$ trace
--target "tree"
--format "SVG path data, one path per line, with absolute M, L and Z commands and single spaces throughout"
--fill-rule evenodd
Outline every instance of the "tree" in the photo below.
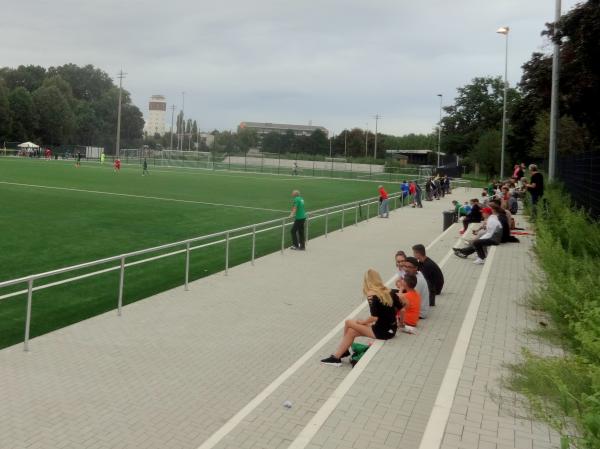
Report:
M 9 102 L 9 94 L 4 81 L 0 77 L 0 139 L 3 140 L 7 139 L 11 129 L 11 120 Z
M 504 82 L 501 77 L 479 77 L 473 79 L 472 83 L 458 89 L 458 94 L 453 105 L 444 108 L 447 115 L 442 121 L 443 136 L 442 141 L 443 146 L 442 151 L 452 154 L 465 155 L 472 151 L 482 135 L 488 130 L 497 128 L 501 126 L 503 109 L 503 98 Z M 509 114 L 519 97 L 519 92 L 513 88 L 509 88 L 507 92 L 507 107 Z
M 59 144 L 68 143 L 75 125 L 74 115 L 68 102 L 58 87 L 53 85 L 45 87 L 41 87 L 33 93 L 33 100 L 37 116 L 37 134 L 45 144 Z
M 10 136 L 11 140 L 23 142 L 27 140 L 32 140 L 35 132 L 35 117 L 32 96 L 24 87 L 18 87 L 11 91 L 8 97 L 10 112 L 11 131 Z
M 46 77 L 46 69 L 40 66 L 31 65 L 27 66 L 20 65 L 17 69 L 4 68 L 0 69 L 0 77 L 4 79 L 8 88 L 12 90 L 18 87 L 23 87 L 31 93 L 40 87 Z
M 76 99 L 91 102 L 100 99 L 105 92 L 113 87 L 113 82 L 107 73 L 90 65 L 80 67 L 74 64 L 67 64 L 57 67 L 50 67 L 48 70 L 48 76 L 59 76 L 69 84 L 72 90 L 72 94 Z
M 477 164 L 482 172 L 490 177 L 494 176 L 500 172 L 500 169 L 501 132 L 497 129 L 490 129 L 483 132 L 474 146 L 468 155 L 469 162 L 474 165 Z
M 258 145 L 258 136 L 256 131 L 248 129 L 240 129 L 237 134 L 239 146 L 245 152 L 252 148 L 256 148 Z
M 559 137 L 557 150 L 559 155 L 565 155 L 578 153 L 584 151 L 589 148 L 589 142 L 590 136 L 585 127 L 577 124 L 573 118 L 569 116 L 561 116 L 559 122 Z M 534 129 L 534 140 L 529 155 L 536 158 L 543 158 L 548 155 L 549 147 L 549 132 L 550 116 L 548 112 L 544 111 L 538 115 Z
M 281 139 L 281 134 L 274 132 L 269 132 L 263 136 L 262 141 L 262 151 L 270 153 L 276 153 L 280 152 L 282 148 Z
M 309 144 L 309 153 L 316 154 L 329 154 L 329 142 L 327 136 L 322 130 L 318 129 L 311 134 Z
M 73 136 L 74 141 L 84 145 L 97 145 L 100 140 L 100 134 L 103 126 L 102 122 L 91 104 L 82 100 L 78 104 L 74 112 L 75 116 L 75 128 Z

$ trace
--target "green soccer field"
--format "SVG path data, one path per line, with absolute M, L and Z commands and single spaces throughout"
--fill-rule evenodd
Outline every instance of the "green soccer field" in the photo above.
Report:
M 151 169 L 149 176 L 143 176 L 139 167 L 126 165 L 116 174 L 110 166 L 86 161 L 77 169 L 73 162 L 10 158 L 0 158 L 0 209 L 3 219 L 2 242 L 0 246 L 0 282 L 6 280 L 252 224 L 285 217 L 291 208 L 291 191 L 298 188 L 305 199 L 308 212 L 326 207 L 377 196 L 377 182 L 369 182 L 167 168 Z M 30 336 L 36 336 L 116 308 L 119 271 L 110 272 L 34 292 Z M 126 268 L 124 287 L 124 305 L 182 284 L 184 279 L 185 254 L 179 254 Z M 0 348 L 23 341 L 26 301 L 26 294 L 0 299 Z M 190 279 L 197 279 L 225 268 L 224 243 L 192 251 L 190 261 Z M 281 228 L 256 235 L 256 258 L 274 251 L 281 247 Z M 251 238 L 240 238 L 230 243 L 229 267 L 247 261 L 251 258 Z M 36 281 L 36 286 L 116 266 L 114 261 L 102 266 Z M 316 220 L 310 227 L 310 236 L 324 232 L 324 220 Z M 330 216 L 327 227 L 334 229 L 341 227 L 341 214 Z M 27 288 L 23 285 L 0 289 L 0 297 Z M 385 184 L 388 191 L 395 192 L 399 187 L 395 184 Z M 286 246 L 290 244 L 289 227 L 285 231 Z M 371 216 L 377 213 L 375 205 L 367 211 Z M 353 213 L 345 219 L 353 223 L 356 217 Z M 366 210 L 362 208 L 358 211 L 364 217 Z

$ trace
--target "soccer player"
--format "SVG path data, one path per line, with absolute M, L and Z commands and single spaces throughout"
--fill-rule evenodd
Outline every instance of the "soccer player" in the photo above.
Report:
M 147 163 L 147 159 L 145 158 L 144 157 L 143 166 L 143 176 L 148 175 L 149 175 L 148 167 Z
M 115 172 L 121 171 L 120 170 L 121 166 L 121 162 L 119 158 L 116 158 L 114 162 L 114 168 Z
M 80 151 L 78 151 L 76 157 L 76 166 L 78 169 L 81 165 L 81 155 Z
M 105 154 L 103 150 L 100 155 L 100 160 L 101 164 L 104 164 L 105 158 Z

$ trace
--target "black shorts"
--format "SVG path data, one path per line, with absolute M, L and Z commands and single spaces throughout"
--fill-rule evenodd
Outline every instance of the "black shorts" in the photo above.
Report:
M 396 335 L 397 327 L 387 328 L 373 326 L 372 329 L 376 339 L 381 340 L 387 340 L 392 338 Z

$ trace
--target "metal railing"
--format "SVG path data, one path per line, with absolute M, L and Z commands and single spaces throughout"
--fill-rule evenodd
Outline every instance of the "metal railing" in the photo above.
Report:
M 251 236 L 251 264 L 254 265 L 256 256 L 256 238 L 259 234 L 281 228 L 281 254 L 285 248 L 285 228 L 293 223 L 285 217 L 210 234 L 118 255 L 45 272 L 30 275 L 6 281 L 0 282 L 0 289 L 21 284 L 26 284 L 28 288 L 1 295 L 0 300 L 20 295 L 27 294 L 24 341 L 24 350 L 28 352 L 30 335 L 33 292 L 59 285 L 119 270 L 119 282 L 117 300 L 117 314 L 121 316 L 123 305 L 123 292 L 126 268 L 180 254 L 185 253 L 184 284 L 184 289 L 189 291 L 190 252 L 219 244 L 225 244 L 225 263 L 224 274 L 228 275 L 230 259 L 230 245 L 232 241 Z M 347 210 L 354 212 L 353 225 L 359 225 L 359 214 L 362 218 L 362 207 L 366 205 L 366 213 L 365 222 L 370 219 L 371 206 L 379 203 L 378 198 L 370 198 L 317 210 L 309 214 L 306 221 L 306 240 L 308 244 L 310 224 L 319 219 L 324 218 L 324 236 L 328 237 L 330 217 L 336 214 L 341 214 L 341 231 L 347 226 L 346 221 Z M 34 287 L 34 281 L 118 261 L 117 265 L 65 279 L 40 285 Z M 391 210 L 398 209 L 398 202 L 402 208 L 407 200 L 400 192 L 389 196 L 390 202 L 393 201 L 394 206 Z M 185 248 L 126 263 L 127 259 L 152 253 L 160 252 L 182 246 Z M 205 244 L 200 242 L 211 240 Z

